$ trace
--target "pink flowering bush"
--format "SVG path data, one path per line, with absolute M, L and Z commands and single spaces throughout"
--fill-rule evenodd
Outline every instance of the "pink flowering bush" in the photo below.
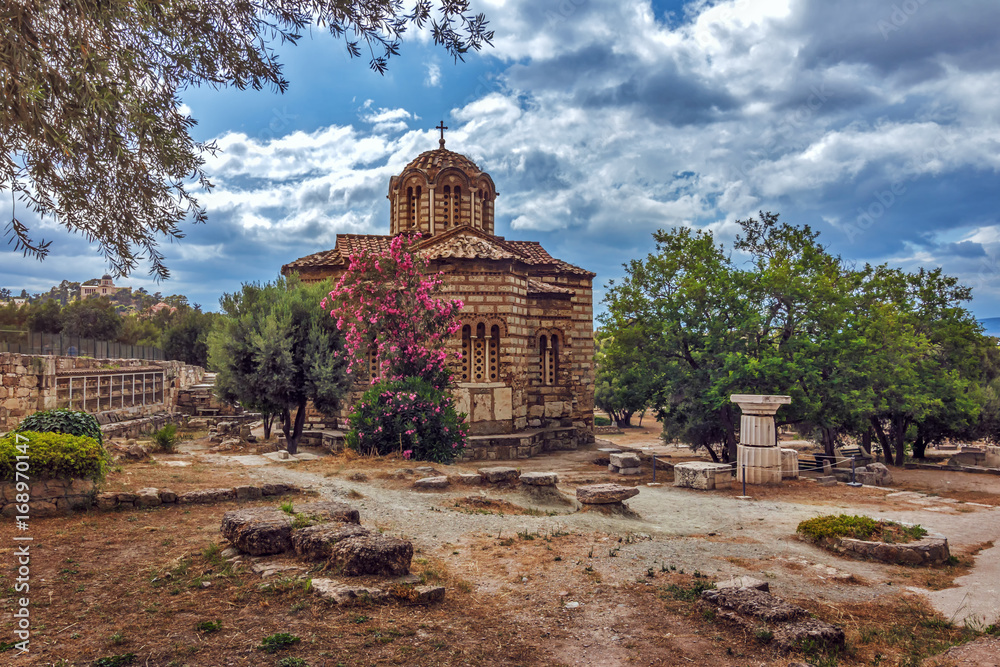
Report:
M 411 377 L 401 380 L 387 380 L 372 385 L 354 407 L 350 416 L 350 428 L 345 437 L 348 446 L 361 453 L 382 455 L 398 451 L 406 459 L 423 460 L 450 464 L 464 446 L 465 436 L 464 414 L 456 412 L 450 395 L 422 378 Z
M 457 414 L 447 388 L 452 384 L 444 343 L 462 326 L 457 316 L 463 305 L 461 301 L 442 298 L 436 294 L 442 284 L 440 274 L 429 275 L 427 262 L 413 252 L 413 245 L 420 236 L 396 235 L 385 252 L 363 252 L 350 256 L 348 269 L 321 305 L 331 313 L 344 337 L 349 371 L 368 380 L 369 355 L 374 355 L 374 371 L 371 386 L 353 409 L 346 438 L 348 446 L 360 452 L 383 454 L 398 451 L 406 459 L 450 462 L 465 445 L 464 414 Z
M 367 376 L 369 352 L 375 355 L 376 374 L 371 383 L 419 376 L 441 390 L 451 382 L 446 367 L 447 355 L 443 343 L 462 326 L 457 316 L 463 305 L 461 301 L 439 298 L 436 293 L 442 284 L 441 274 L 427 275 L 427 262 L 413 252 L 413 245 L 420 237 L 401 234 L 393 238 L 386 252 L 362 252 L 350 256 L 348 269 L 321 305 L 328 309 L 344 336 L 349 370 Z

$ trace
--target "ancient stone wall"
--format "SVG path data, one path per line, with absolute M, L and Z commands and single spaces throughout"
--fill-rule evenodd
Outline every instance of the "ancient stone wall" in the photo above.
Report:
M 528 327 L 534 332 L 544 331 L 561 333 L 563 348 L 559 354 L 557 381 L 551 385 L 544 384 L 537 346 L 537 334 L 531 342 L 529 373 L 528 410 L 528 427 L 576 426 L 583 443 L 593 441 L 594 375 L 593 311 L 591 279 L 587 276 L 562 275 L 540 277 L 540 281 L 573 291 L 571 296 L 555 294 L 533 295 L 528 299 Z
M 6 432 L 16 427 L 25 417 L 38 411 L 59 408 L 81 409 L 96 415 L 111 414 L 104 422 L 135 418 L 173 410 L 179 392 L 201 381 L 205 369 L 175 361 L 153 361 L 134 359 L 100 359 L 59 356 L 0 353 L 0 432 Z

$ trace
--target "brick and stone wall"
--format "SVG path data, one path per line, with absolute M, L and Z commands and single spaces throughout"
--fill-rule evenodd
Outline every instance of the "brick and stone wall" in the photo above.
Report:
M 152 361 L 133 359 L 99 359 L 59 356 L 0 353 L 0 433 L 12 430 L 27 416 L 37 411 L 66 407 L 84 410 L 96 415 L 115 415 L 104 421 L 118 421 L 173 411 L 179 392 L 201 381 L 205 369 L 175 361 Z

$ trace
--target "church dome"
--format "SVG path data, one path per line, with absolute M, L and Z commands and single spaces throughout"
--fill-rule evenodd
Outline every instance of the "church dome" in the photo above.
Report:
M 422 153 L 408 164 L 399 174 L 390 179 L 388 197 L 390 201 L 390 233 L 417 232 L 432 236 L 466 224 L 490 234 L 494 234 L 494 202 L 498 194 L 491 178 L 470 159 L 462 154 L 445 149 L 443 136 L 439 148 Z

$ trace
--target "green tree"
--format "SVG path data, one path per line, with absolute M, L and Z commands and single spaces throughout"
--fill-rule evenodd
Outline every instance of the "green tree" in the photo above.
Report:
M 118 341 L 124 344 L 157 347 L 160 345 L 162 332 L 151 320 L 132 314 L 123 317 L 123 325 L 122 332 L 119 336 Z
M 178 310 L 178 314 L 167 328 L 162 332 L 161 345 L 166 358 L 180 360 L 190 364 L 205 367 L 208 363 L 208 337 L 214 321 L 215 315 L 211 313 L 200 313 L 188 307 Z
M 99 340 L 114 341 L 119 337 L 123 326 L 122 318 L 116 312 L 113 304 L 107 299 L 103 297 L 93 297 L 74 302 L 62 310 L 62 317 L 63 333 L 70 336 L 77 336 Z
M 342 339 L 335 322 L 319 304 L 332 287 L 330 282 L 303 284 L 296 278 L 286 280 L 280 277 L 275 283 L 264 285 L 244 284 L 240 293 L 224 295 L 221 300 L 222 314 L 209 337 L 209 364 L 218 371 L 216 393 L 225 400 L 237 400 L 246 407 L 260 411 L 267 416 L 279 414 L 289 453 L 296 453 L 304 422 L 307 404 L 311 400 L 318 410 L 328 413 L 338 410 L 349 385 Z
M 397 54 L 406 28 L 431 23 L 432 38 L 458 59 L 469 49 L 478 49 L 493 38 L 482 15 L 469 14 L 466 0 L 415 0 L 408 13 L 400 0 L 373 2 L 350 0 L 230 2 L 223 0 L 182 0 L 118 2 L 36 0 L 3 4 L 0 15 L 8 48 L 0 49 L 0 80 L 6 82 L 0 120 L 0 191 L 12 191 L 25 208 L 54 219 L 98 244 L 117 274 L 129 274 L 144 256 L 157 276 L 168 276 L 157 242 L 183 236 L 178 226 L 182 220 L 205 221 L 205 212 L 187 187 L 192 178 L 207 189 L 203 155 L 216 149 L 193 140 L 188 131 L 197 121 L 181 112 L 178 92 L 191 85 L 288 88 L 274 50 L 275 42 L 296 42 L 313 23 L 346 40 L 351 56 L 360 56 L 362 44 L 371 55 L 371 68 L 383 73 L 390 56 Z M 40 258 L 47 254 L 50 242 L 34 240 L 15 209 L 7 233 L 18 249 Z
M 63 330 L 62 309 L 58 300 L 49 299 L 39 304 L 31 306 L 27 321 L 30 331 L 55 334 Z
M 595 356 L 596 370 L 595 393 L 595 403 L 599 409 L 606 411 L 620 428 L 631 427 L 631 418 L 634 413 L 643 410 L 653 402 L 656 386 L 656 378 L 650 371 L 643 358 L 632 348 L 617 345 L 614 337 L 598 330 L 595 335 L 597 350 Z

